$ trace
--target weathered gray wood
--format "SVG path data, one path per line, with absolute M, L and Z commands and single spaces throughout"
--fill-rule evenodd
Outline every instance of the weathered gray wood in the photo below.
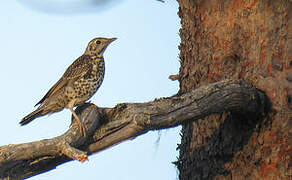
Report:
M 80 114 L 81 120 L 85 125 L 87 132 L 87 138 L 82 137 L 77 126 L 72 126 L 65 134 L 55 138 L 22 144 L 8 145 L 0 147 L 0 175 L 1 179 L 16 179 L 29 177 L 55 168 L 58 165 L 73 159 L 77 159 L 83 161 L 87 158 L 86 153 L 89 155 L 110 147 L 124 141 L 145 133 L 150 130 L 156 130 L 173 127 L 192 120 L 196 120 L 212 114 L 227 111 L 234 111 L 242 113 L 250 112 L 256 114 L 262 112 L 266 103 L 266 98 L 264 94 L 252 86 L 242 81 L 236 80 L 226 80 L 201 87 L 191 92 L 166 98 L 157 99 L 151 102 L 141 103 L 127 103 L 119 104 L 113 108 L 98 108 L 92 104 L 87 104 L 77 109 L 77 113 Z

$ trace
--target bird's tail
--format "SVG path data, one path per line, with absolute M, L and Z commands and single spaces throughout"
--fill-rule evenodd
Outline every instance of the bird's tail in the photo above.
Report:
M 46 114 L 42 112 L 44 112 L 42 107 L 39 107 L 39 108 L 32 112 L 26 116 L 19 122 L 22 126 L 27 124 L 36 118 L 42 116 Z

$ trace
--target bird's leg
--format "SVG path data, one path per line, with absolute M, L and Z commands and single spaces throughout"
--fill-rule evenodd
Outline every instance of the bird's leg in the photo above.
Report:
M 74 101 L 72 101 L 68 104 L 67 108 L 68 107 L 72 113 L 72 114 L 74 117 L 80 130 L 80 134 L 84 136 L 85 138 L 86 136 L 86 132 L 84 127 L 76 113 L 73 109 Z
M 84 136 L 85 138 L 86 136 L 86 132 L 84 127 L 79 118 L 73 109 L 74 108 L 69 108 L 73 115 L 76 120 L 78 127 L 79 125 L 80 130 L 80 134 Z

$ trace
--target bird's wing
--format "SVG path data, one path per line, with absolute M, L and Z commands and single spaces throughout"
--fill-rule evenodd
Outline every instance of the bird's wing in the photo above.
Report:
M 55 85 L 51 87 L 51 88 L 46 94 L 35 106 L 36 106 L 44 102 L 45 100 L 46 99 L 51 96 L 57 92 L 62 88 L 67 85 L 69 81 L 73 80 L 85 75 L 91 67 L 92 65 L 89 63 L 88 62 L 90 61 L 90 57 L 85 55 L 83 55 L 81 56 L 69 66 L 63 75 Z
M 69 80 L 77 78 L 86 74 L 93 64 L 89 63 L 91 60 L 90 56 L 86 55 L 83 55 L 80 57 L 69 66 L 63 75 L 63 78 Z
M 46 98 L 47 98 L 56 92 L 63 87 L 64 87 L 64 86 L 67 82 L 63 80 L 63 78 L 59 79 L 59 81 L 51 87 L 51 88 L 45 95 L 35 106 L 36 106 L 43 103 Z

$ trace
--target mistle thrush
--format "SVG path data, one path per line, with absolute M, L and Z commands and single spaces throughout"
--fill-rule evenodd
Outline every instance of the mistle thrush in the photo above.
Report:
M 77 122 L 80 129 L 80 134 L 86 135 L 84 127 L 81 123 L 80 120 L 73 109 L 74 106 L 80 105 L 86 102 L 98 89 L 102 83 L 104 77 L 105 69 L 105 65 L 104 61 L 103 54 L 108 45 L 117 38 L 95 38 L 89 42 L 87 47 L 83 55 L 73 62 L 67 69 L 63 75 L 59 80 L 46 94 L 35 106 L 40 105 L 37 109 L 22 119 L 19 123 L 24 126 L 36 118 L 42 116 L 63 110 L 65 108 L 69 108 Z

